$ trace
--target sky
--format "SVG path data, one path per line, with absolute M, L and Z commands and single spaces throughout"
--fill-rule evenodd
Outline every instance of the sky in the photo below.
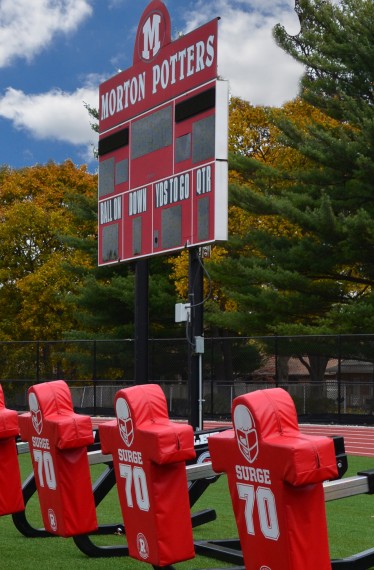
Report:
M 86 164 L 90 172 L 96 172 L 97 164 L 93 150 L 97 144 L 97 137 L 90 125 L 90 118 L 84 104 L 98 108 L 100 83 L 131 66 L 137 26 L 149 0 L 0 0 L 0 164 L 16 168 L 44 164 L 51 160 L 59 164 L 69 158 L 78 166 Z M 257 105 L 279 106 L 297 96 L 302 68 L 276 45 L 272 37 L 272 27 L 280 22 L 290 34 L 299 32 L 299 22 L 294 10 L 294 0 L 164 0 L 170 15 L 173 39 L 219 16 L 218 74 L 229 81 L 230 93 Z

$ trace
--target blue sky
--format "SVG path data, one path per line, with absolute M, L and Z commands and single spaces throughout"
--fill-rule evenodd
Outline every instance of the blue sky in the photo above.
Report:
M 52 160 L 58 163 L 70 158 L 76 165 L 87 164 L 90 171 L 97 170 L 92 150 L 98 139 L 91 128 L 84 102 L 98 108 L 98 86 L 102 81 L 131 66 L 136 30 L 142 13 L 149 0 L 0 0 L 0 163 L 18 168 Z M 297 33 L 299 28 L 293 0 L 164 0 L 170 14 L 173 38 L 219 16 L 219 74 L 229 81 L 231 93 L 258 105 L 280 105 L 296 96 L 302 68 L 276 46 L 270 34 L 275 23 L 282 23 L 290 33 Z

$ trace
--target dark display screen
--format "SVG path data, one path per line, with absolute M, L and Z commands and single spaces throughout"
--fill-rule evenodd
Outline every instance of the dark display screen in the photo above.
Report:
M 115 178 L 116 176 L 116 184 L 120 184 L 128 181 L 129 165 L 129 163 L 128 158 L 116 163 Z
M 132 220 L 133 238 L 133 255 L 140 255 L 142 250 L 142 221 L 141 217 L 136 217 Z
M 104 262 L 113 261 L 118 259 L 118 239 L 119 241 L 118 224 L 113 224 L 103 228 L 102 243 L 102 257 Z
M 101 161 L 99 165 L 99 198 L 105 196 L 114 192 L 114 157 L 106 160 Z
M 171 145 L 172 144 L 173 122 L 172 106 L 168 106 L 145 117 L 133 123 L 131 130 L 131 158 L 135 159 Z
M 212 115 L 193 123 L 192 132 L 192 160 L 193 164 L 196 164 L 214 157 L 215 155 L 215 116 Z
M 198 204 L 198 239 L 201 241 L 208 239 L 209 235 L 209 209 L 210 205 L 208 196 L 199 199 Z
M 182 235 L 182 207 L 180 205 L 169 208 L 162 210 L 162 248 L 172 248 L 177 247 L 181 245 Z
M 129 129 L 125 128 L 113 134 L 103 138 L 99 140 L 98 148 L 98 152 L 99 156 L 102 156 L 125 146 L 128 145 L 129 139 Z
M 187 133 L 187 134 L 177 138 L 175 145 L 175 162 L 178 163 L 189 159 L 191 155 L 191 133 Z

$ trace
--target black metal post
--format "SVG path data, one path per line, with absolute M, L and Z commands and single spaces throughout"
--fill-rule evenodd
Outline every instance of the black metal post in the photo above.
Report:
M 149 382 L 148 348 L 149 326 L 148 290 L 149 278 L 148 259 L 141 259 L 135 262 L 135 343 L 134 347 L 135 357 L 134 372 L 135 384 L 145 384 Z
M 41 342 L 37 341 L 36 346 L 36 383 L 39 383 L 40 381 L 40 343 Z
M 279 356 L 278 337 L 279 336 L 275 335 L 275 343 L 274 347 L 275 357 L 275 386 L 278 387 L 279 385 L 279 361 L 278 363 Z
M 341 405 L 342 401 L 341 384 L 341 336 L 339 333 L 338 338 L 338 367 L 337 371 L 338 389 L 338 423 L 341 423 Z
M 188 384 L 189 406 L 189 424 L 193 427 L 194 431 L 199 427 L 199 406 L 202 396 L 199 392 L 200 367 L 202 355 L 196 352 L 195 341 L 196 337 L 201 337 L 203 334 L 203 272 L 202 263 L 199 257 L 199 248 L 195 247 L 189 250 L 189 302 L 191 305 L 191 315 L 188 329 L 189 343 L 189 365 Z
M 92 353 L 93 363 L 92 378 L 94 386 L 94 416 L 98 415 L 97 414 L 97 396 L 96 392 L 97 380 L 97 347 L 96 340 L 94 340 L 93 349 L 93 355 Z

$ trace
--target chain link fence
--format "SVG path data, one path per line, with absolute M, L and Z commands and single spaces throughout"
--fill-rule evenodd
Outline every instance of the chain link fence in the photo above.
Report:
M 214 419 L 229 419 L 232 401 L 236 396 L 256 390 L 278 386 L 287 390 L 293 398 L 301 421 L 374 424 L 374 335 L 353 335 L 325 336 L 270 337 L 205 337 L 202 373 L 204 417 Z M 5 394 L 7 406 L 21 411 L 27 409 L 27 389 L 33 384 L 63 378 L 70 386 L 76 412 L 113 416 L 113 397 L 120 388 L 134 385 L 134 339 L 114 340 L 0 342 L 0 380 Z M 184 338 L 150 339 L 148 348 L 149 368 L 149 381 L 160 384 L 166 396 L 171 417 L 188 417 L 188 344 Z

